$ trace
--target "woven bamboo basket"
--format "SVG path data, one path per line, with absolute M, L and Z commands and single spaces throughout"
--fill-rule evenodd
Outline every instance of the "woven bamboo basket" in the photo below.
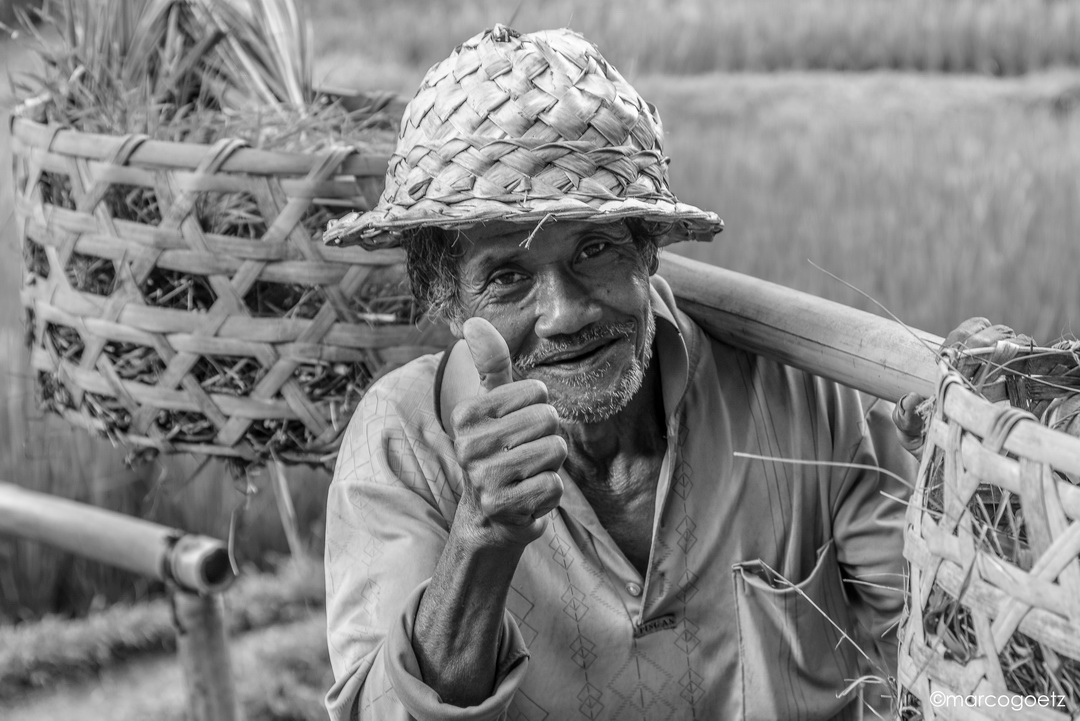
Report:
M 1077 355 L 1080 345 L 1074 342 L 1024 353 L 1007 361 L 986 363 L 972 383 L 971 358 L 941 365 L 939 387 L 929 420 L 917 486 L 907 514 L 905 553 L 910 565 L 908 609 L 902 629 L 899 664 L 900 704 L 902 718 L 1014 719 L 1068 719 L 1080 716 L 1080 521 L 1080 370 Z
M 234 139 L 208 145 L 97 135 L 46 125 L 16 114 L 11 121 L 16 217 L 22 238 L 25 270 L 20 302 L 26 310 L 31 359 L 42 405 L 71 421 L 138 451 L 199 453 L 262 462 L 272 456 L 289 463 L 330 464 L 355 403 L 373 380 L 403 362 L 447 345 L 447 328 L 416 316 L 400 252 L 324 247 L 320 238 L 327 219 L 353 209 L 372 207 L 381 191 L 388 158 L 341 148 L 310 154 L 252 149 Z M 247 216 L 242 237 L 214 227 L 211 209 L 224 199 L 240 197 Z M 135 193 L 139 213 L 116 211 Z

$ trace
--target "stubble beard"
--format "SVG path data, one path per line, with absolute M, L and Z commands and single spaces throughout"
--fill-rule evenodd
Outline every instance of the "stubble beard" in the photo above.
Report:
M 646 312 L 643 347 L 635 350 L 634 356 L 613 386 L 604 382 L 613 370 L 611 361 L 606 361 L 596 368 L 560 381 L 559 386 L 554 388 L 549 384 L 549 402 L 564 420 L 588 424 L 597 423 L 608 419 L 625 409 L 641 388 L 652 357 L 656 326 L 653 313 Z M 591 327 L 560 345 L 575 347 L 599 338 L 634 338 L 634 321 Z M 530 371 L 536 367 L 540 356 L 556 352 L 559 348 L 553 344 L 536 352 L 515 357 L 513 361 L 515 373 L 518 377 L 530 377 Z

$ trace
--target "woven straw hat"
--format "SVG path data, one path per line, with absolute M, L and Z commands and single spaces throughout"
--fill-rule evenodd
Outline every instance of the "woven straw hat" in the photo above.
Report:
M 403 231 L 424 226 L 460 229 L 495 220 L 534 225 L 552 219 L 607 222 L 631 217 L 672 224 L 664 243 L 690 239 L 709 240 L 724 227 L 718 215 L 681 202 L 670 192 L 660 117 L 589 41 L 568 29 L 522 34 L 498 25 L 468 40 L 429 71 L 405 111 L 396 150 L 389 160 L 385 189 L 376 208 L 366 213 L 352 213 L 330 224 L 324 241 L 344 245 L 360 243 L 370 248 L 397 246 Z

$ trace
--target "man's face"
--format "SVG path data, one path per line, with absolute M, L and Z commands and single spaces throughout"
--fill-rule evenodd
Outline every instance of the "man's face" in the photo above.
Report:
M 598 422 L 621 410 L 639 390 L 651 355 L 655 324 L 651 307 L 648 272 L 625 224 L 593 224 L 571 221 L 547 222 L 538 229 L 493 223 L 468 231 L 460 260 L 461 300 L 467 317 L 480 316 L 491 322 L 507 341 L 517 378 L 539 379 L 548 386 L 550 401 L 565 419 L 581 422 Z

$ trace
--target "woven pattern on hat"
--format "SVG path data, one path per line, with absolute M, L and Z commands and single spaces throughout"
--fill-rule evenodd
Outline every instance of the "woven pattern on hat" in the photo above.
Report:
M 403 230 L 426 225 L 461 228 L 495 220 L 534 224 L 550 218 L 605 222 L 632 217 L 673 224 L 668 240 L 709 239 L 724 226 L 718 215 L 678 201 L 669 187 L 661 121 L 655 111 L 585 38 L 566 29 L 522 35 L 499 25 L 470 39 L 428 73 L 405 112 L 395 153 L 390 158 L 385 189 L 376 208 L 366 214 L 353 213 L 330 225 L 326 242 L 394 245 Z

